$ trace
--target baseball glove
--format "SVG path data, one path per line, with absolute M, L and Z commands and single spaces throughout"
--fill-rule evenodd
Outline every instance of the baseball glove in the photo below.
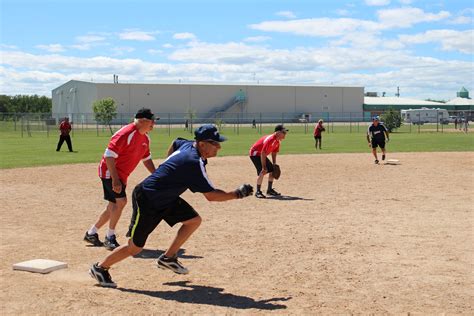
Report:
M 281 170 L 279 166 L 280 165 L 274 164 L 273 166 L 273 170 L 272 174 L 274 179 L 278 180 L 279 179 L 281 174 Z

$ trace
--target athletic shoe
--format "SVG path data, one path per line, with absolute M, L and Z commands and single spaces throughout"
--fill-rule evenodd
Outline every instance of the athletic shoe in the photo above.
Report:
M 276 196 L 281 196 L 281 193 L 280 193 L 276 191 L 272 188 L 273 189 L 267 190 L 266 194 L 267 192 L 267 195 Z
M 375 160 L 375 164 L 379 164 L 379 160 Z
M 256 191 L 255 196 L 255 197 L 260 198 L 266 198 L 266 197 L 261 191 Z
M 130 238 L 131 236 L 131 229 L 129 229 L 126 234 L 125 237 Z
M 178 260 L 176 255 L 170 258 L 166 257 L 163 253 L 158 259 L 157 262 L 158 267 L 162 269 L 168 269 L 178 274 L 188 274 L 189 270 L 182 265 Z
M 116 283 L 112 281 L 111 277 L 108 271 L 109 269 L 104 268 L 99 266 L 98 263 L 94 263 L 89 270 L 89 275 L 93 278 L 98 282 L 100 286 L 105 287 L 116 288 L 117 284 Z
M 99 247 L 103 246 L 103 243 L 100 241 L 97 233 L 93 234 L 90 234 L 86 231 L 84 238 L 84 241 L 88 242 L 97 247 Z
M 118 247 L 120 246 L 116 239 L 116 237 L 117 236 L 113 235 L 109 237 L 105 236 L 104 247 L 107 248 L 109 250 L 113 250 Z
M 382 155 L 382 160 L 385 160 L 385 155 Z

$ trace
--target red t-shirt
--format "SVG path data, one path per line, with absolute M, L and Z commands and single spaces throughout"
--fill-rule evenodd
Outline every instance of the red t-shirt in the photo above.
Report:
M 136 167 L 140 161 L 145 161 L 151 159 L 151 154 L 149 148 L 150 140 L 148 135 L 139 133 L 134 123 L 132 123 L 123 127 L 114 134 L 111 139 L 99 165 L 98 171 L 101 178 L 107 179 L 111 178 L 105 159 L 107 157 L 115 157 L 115 164 L 120 180 L 126 185 L 128 177 Z
M 68 135 L 72 128 L 70 123 L 66 121 L 62 121 L 59 127 L 61 135 L 65 136 Z
M 321 133 L 325 130 L 323 126 L 323 125 L 318 123 L 315 128 L 313 133 L 315 137 L 317 137 L 321 136 Z
M 252 156 L 261 156 L 262 152 L 264 152 L 266 156 L 267 155 L 274 152 L 276 153 L 279 152 L 280 145 L 280 141 L 276 138 L 276 134 L 270 134 L 272 135 L 267 135 L 262 137 L 250 148 L 249 155 Z

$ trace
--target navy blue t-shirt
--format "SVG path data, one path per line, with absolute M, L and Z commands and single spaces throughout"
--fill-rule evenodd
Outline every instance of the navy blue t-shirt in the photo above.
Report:
M 206 193 L 216 190 L 207 175 L 205 167 L 208 161 L 202 159 L 197 149 L 193 145 L 194 142 L 183 139 L 177 139 L 173 144 L 174 152 L 149 176 L 140 184 L 145 196 L 153 203 L 153 207 L 158 209 L 167 207 L 171 204 L 183 193 L 188 189 L 194 192 Z
M 385 126 L 383 124 L 379 123 L 377 126 L 373 125 L 373 124 L 369 126 L 368 131 L 368 133 L 372 139 L 378 142 L 384 142 L 385 140 L 385 136 L 384 132 L 387 132 L 387 130 Z

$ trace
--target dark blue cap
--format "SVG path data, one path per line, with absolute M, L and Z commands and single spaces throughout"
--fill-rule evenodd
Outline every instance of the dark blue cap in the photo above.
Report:
M 195 133 L 195 140 L 200 141 L 210 140 L 214 141 L 221 142 L 225 141 L 227 139 L 225 137 L 220 135 L 217 129 L 214 125 L 208 124 L 201 126 L 195 130 L 194 135 Z
M 135 116 L 135 118 L 139 119 L 140 118 L 144 118 L 150 120 L 158 120 L 159 118 L 160 117 L 155 118 L 154 114 L 152 113 L 150 109 L 146 108 L 142 108 L 138 110 Z
M 380 120 L 379 116 L 375 116 L 371 119 L 374 120 L 380 121 Z

